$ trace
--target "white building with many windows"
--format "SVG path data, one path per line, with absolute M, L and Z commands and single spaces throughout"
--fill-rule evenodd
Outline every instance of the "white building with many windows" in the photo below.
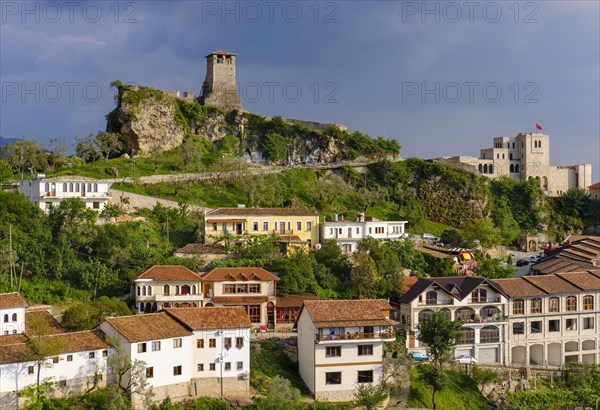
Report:
M 322 241 L 335 240 L 343 252 L 348 253 L 355 252 L 360 241 L 368 237 L 380 240 L 395 240 L 405 237 L 405 226 L 408 221 L 381 221 L 372 217 L 365 217 L 363 213 L 358 213 L 355 221 L 340 221 L 337 214 L 332 222 L 323 222 L 321 225 L 321 232 L 320 236 Z
M 359 384 L 367 383 L 377 385 L 381 383 L 383 368 L 383 342 L 396 340 L 391 327 L 397 323 L 389 319 L 390 305 L 386 300 L 305 300 L 296 323 L 298 335 L 298 358 L 300 375 L 316 399 L 334 401 L 350 401 Z
M 76 176 L 66 176 L 46 178 L 44 174 L 38 174 L 37 179 L 27 180 L 20 180 L 18 189 L 21 194 L 25 195 L 28 201 L 32 202 L 47 214 L 53 206 L 57 206 L 63 199 L 70 198 L 79 198 L 85 203 L 87 208 L 100 212 L 102 211 L 110 199 L 109 190 L 111 182 Z

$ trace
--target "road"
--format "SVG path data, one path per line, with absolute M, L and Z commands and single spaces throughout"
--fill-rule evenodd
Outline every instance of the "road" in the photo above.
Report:
M 508 253 L 512 254 L 513 265 L 517 270 L 514 277 L 518 278 L 524 276 L 528 274 L 532 265 L 531 262 L 528 266 L 518 267 L 516 266 L 516 262 L 521 259 L 527 260 L 529 261 L 530 256 L 540 253 L 541 252 L 525 252 L 509 250 Z

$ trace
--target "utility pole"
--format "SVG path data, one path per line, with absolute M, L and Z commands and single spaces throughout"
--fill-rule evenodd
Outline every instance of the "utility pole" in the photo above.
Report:
M 170 242 L 169 237 L 169 219 L 167 215 L 166 224 L 166 233 L 167 241 L 165 249 L 166 251 L 168 250 L 169 242 Z
M 9 258 L 10 268 L 9 266 L 10 272 L 10 282 L 11 290 L 13 287 L 13 283 L 14 265 L 13 260 L 12 239 L 12 224 L 10 224 L 9 227 Z

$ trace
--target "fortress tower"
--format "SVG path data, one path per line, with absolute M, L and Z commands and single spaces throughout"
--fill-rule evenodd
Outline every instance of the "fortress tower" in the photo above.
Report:
M 206 77 L 202 87 L 201 95 L 198 99 L 200 104 L 225 108 L 231 110 L 235 109 L 240 110 L 242 109 L 239 95 L 236 84 L 236 71 L 235 64 L 237 54 L 220 50 L 218 50 L 206 56 L 207 66 Z

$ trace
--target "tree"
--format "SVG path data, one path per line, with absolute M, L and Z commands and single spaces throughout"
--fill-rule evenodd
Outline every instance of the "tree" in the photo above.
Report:
M 502 242 L 504 245 L 508 245 L 516 239 L 520 231 L 519 225 L 514 218 L 508 204 L 508 200 L 504 197 L 497 200 L 492 211 L 492 219 L 495 225 L 499 228 L 502 238 Z
M 108 337 L 107 342 L 114 350 L 113 354 L 108 357 L 107 362 L 107 366 L 110 372 L 116 377 L 117 381 L 116 385 L 125 393 L 132 394 L 136 394 L 144 396 L 151 394 L 151 389 L 148 389 L 148 383 L 146 379 L 146 363 L 138 359 L 132 362 L 125 350 L 119 338 Z
M 435 399 L 436 393 L 440 391 L 447 385 L 448 381 L 448 376 L 444 370 L 440 367 L 435 367 L 437 366 L 429 364 L 425 364 L 420 366 L 419 373 L 420 371 L 419 378 L 420 380 L 428 385 L 432 388 L 432 404 L 434 410 L 437 409 Z
M 87 330 L 92 328 L 103 320 L 106 316 L 124 316 L 132 314 L 126 303 L 121 301 L 116 298 L 110 298 L 103 296 L 89 303 L 83 302 L 76 302 L 64 311 L 62 318 L 62 325 L 67 329 L 71 331 L 76 331 Z
M 96 135 L 95 139 L 95 143 L 98 148 L 100 152 L 104 154 L 105 162 L 108 163 L 108 159 L 114 154 L 118 152 L 123 148 L 123 145 L 120 134 L 105 132 L 101 132 Z
M 47 165 L 47 161 L 46 154 L 42 147 L 33 139 L 23 139 L 7 145 L 5 148 L 6 156 L 8 162 L 17 172 L 21 174 L 25 171 L 29 171 L 31 176 L 35 175 L 36 171 L 42 171 L 46 169 Z
M 99 217 L 105 220 L 111 220 L 120 216 L 124 213 L 123 210 L 119 204 L 106 204 L 105 206 L 100 213 Z
M 497 383 L 501 381 L 500 376 L 494 370 L 482 368 L 475 364 L 473 364 L 471 377 L 479 387 L 480 392 L 483 392 L 483 388 L 488 384 L 493 383 Z
M 361 299 L 365 299 L 376 298 L 378 295 L 378 291 L 381 278 L 377 270 L 375 263 L 368 253 L 364 252 L 356 252 L 354 256 L 354 264 L 350 273 L 350 279 L 356 295 Z
M 358 406 L 363 406 L 367 410 L 371 410 L 375 409 L 387 398 L 388 394 L 384 391 L 378 387 L 371 384 L 362 383 L 358 385 L 354 393 L 354 404 Z
M 477 262 L 477 266 L 475 270 L 477 274 L 486 278 L 491 279 L 512 278 L 516 270 L 512 265 L 508 265 L 504 267 L 501 260 L 486 257 L 481 260 Z
M 486 254 L 489 249 L 499 245 L 502 243 L 502 237 L 499 229 L 495 227 L 492 221 L 488 218 L 476 218 L 469 221 L 465 224 L 463 233 L 466 240 L 475 241 L 479 241 L 483 253 Z
M 26 360 L 35 362 L 36 369 L 36 383 L 34 400 L 40 399 L 44 386 L 40 384 L 41 380 L 41 370 L 43 367 L 50 368 L 53 366 L 52 361 L 48 361 L 49 358 L 60 354 L 65 345 L 65 340 L 59 335 L 54 335 L 54 328 L 46 315 L 31 315 L 27 318 L 28 336 L 26 342 L 28 352 Z
M 300 403 L 301 396 L 299 390 L 291 386 L 291 382 L 288 380 L 279 376 L 274 376 L 268 383 L 265 397 L 261 397 L 255 396 L 251 405 L 246 408 L 253 410 L 299 410 L 304 408 L 304 404 Z
M 441 370 L 443 363 L 449 356 L 455 344 L 462 326 L 460 322 L 453 321 L 447 317 L 446 313 L 439 311 L 435 311 L 431 317 L 425 319 L 418 324 L 419 333 L 417 339 L 427 345 L 429 354 L 432 359 L 433 363 L 438 365 Z
M 0 159 L 0 182 L 6 181 L 10 179 L 14 176 L 12 167 L 11 166 L 7 161 L 3 160 Z
M 425 219 L 422 205 L 415 199 L 410 198 L 407 201 L 405 206 L 401 209 L 400 213 L 401 217 L 408 221 L 410 225 L 412 230 L 416 233 L 423 233 L 424 229 L 424 223 Z
M 274 132 L 270 132 L 264 136 L 263 144 L 262 145 L 263 151 L 266 156 L 271 163 L 275 163 L 280 162 L 286 159 L 288 154 L 289 146 L 289 142 L 286 138 L 279 134 Z
M 440 237 L 440 241 L 445 244 L 447 245 L 454 246 L 459 246 L 464 240 L 461 233 L 458 230 L 450 228 L 451 229 L 445 229 L 442 233 Z
M 67 151 L 64 138 L 54 138 L 50 140 L 50 150 L 48 158 L 49 165 L 55 170 L 59 168 L 64 166 L 66 162 L 66 155 Z
M 97 158 L 98 158 L 99 154 L 97 143 L 95 138 L 93 134 L 89 134 L 88 136 L 83 138 L 77 137 L 75 139 L 75 144 L 74 144 L 76 155 L 81 158 L 84 163 L 88 162 L 92 162 L 92 165 L 94 165 Z
M 93 242 L 97 235 L 97 228 L 95 224 L 97 213 L 91 209 L 87 208 L 84 202 L 79 198 L 68 198 L 62 200 L 57 207 L 52 207 L 50 211 L 49 217 L 55 236 L 61 235 L 73 250 L 77 250 L 80 248 L 86 248 Z

